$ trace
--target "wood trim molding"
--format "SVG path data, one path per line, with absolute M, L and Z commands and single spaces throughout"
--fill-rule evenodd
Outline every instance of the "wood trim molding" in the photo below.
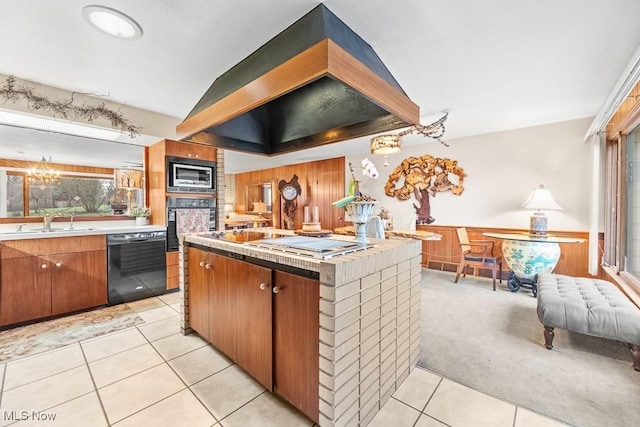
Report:
M 433 268 L 448 271 L 455 271 L 460 259 L 460 251 L 456 234 L 456 226 L 417 225 L 417 229 L 436 233 L 442 236 L 441 241 L 423 241 L 422 265 L 428 268 Z M 579 244 L 560 244 L 561 250 L 561 256 L 555 270 L 556 273 L 579 277 L 590 277 L 588 268 L 589 250 L 589 231 L 569 231 L 553 230 L 549 232 L 558 236 L 583 238 L 586 242 Z M 529 229 L 520 229 L 470 226 L 465 226 L 471 240 L 486 240 L 482 233 L 486 232 L 503 233 L 527 233 Z M 597 278 L 608 280 L 609 279 L 600 265 Z M 497 242 L 495 250 L 501 252 L 502 244 L 501 239 L 492 239 Z M 598 233 L 598 245 L 602 248 L 604 233 Z M 503 262 L 503 279 L 508 276 L 508 269 Z M 478 274 L 486 277 L 491 270 L 482 271 L 478 270 Z
M 636 306 L 640 307 L 640 286 L 634 282 L 632 277 L 627 274 L 625 275 L 624 273 L 618 272 L 613 268 L 609 267 L 603 267 L 605 272 L 613 283 L 624 293 Z
M 328 75 L 366 95 L 372 101 L 384 107 L 392 114 L 411 124 L 419 124 L 419 107 L 403 93 L 386 82 L 345 50 L 329 39 L 324 39 L 280 65 L 179 124 L 176 129 L 178 139 L 188 138 L 208 128 L 230 120 L 319 78 Z
M 411 124 L 419 124 L 420 118 L 419 107 L 402 93 L 388 83 L 334 42 L 329 39 L 328 44 L 328 74 L 364 94 L 377 104 L 384 106 L 387 111 Z
M 327 40 L 325 39 L 232 93 L 192 117 L 185 120 L 176 127 L 177 138 L 182 139 L 229 120 L 251 110 L 301 86 L 306 83 L 317 79 L 327 73 L 328 63 L 328 57 Z
M 111 168 L 94 167 L 90 166 L 72 165 L 53 163 L 52 167 L 63 172 L 74 173 L 109 175 L 113 175 L 113 169 Z M 8 159 L 0 159 L 0 167 L 23 169 L 29 169 L 34 166 L 38 162 L 32 162 Z
M 640 80 L 633 88 L 624 100 L 618 107 L 609 121 L 606 126 L 606 131 L 607 139 L 615 139 L 618 134 L 627 134 L 640 124 Z

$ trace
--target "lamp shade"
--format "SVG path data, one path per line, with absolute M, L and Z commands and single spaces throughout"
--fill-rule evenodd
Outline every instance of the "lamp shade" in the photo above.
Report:
M 385 155 L 392 154 L 400 152 L 401 146 L 401 138 L 397 135 L 388 134 L 386 135 L 380 135 L 375 137 L 371 139 L 371 153 L 374 154 Z
M 144 175 L 143 171 L 131 169 L 115 169 L 114 173 L 114 177 L 116 185 L 116 188 L 131 189 L 139 189 L 143 188 L 143 179 Z
M 538 211 L 551 210 L 563 210 L 553 198 L 551 194 L 550 190 L 544 188 L 544 185 L 541 185 L 537 188 L 533 189 L 527 200 L 523 204 L 521 207 L 526 209 L 530 209 Z

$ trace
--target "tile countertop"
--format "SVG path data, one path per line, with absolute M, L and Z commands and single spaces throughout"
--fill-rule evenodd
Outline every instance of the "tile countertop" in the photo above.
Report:
M 0 241 L 7 240 L 15 240 L 79 236 L 96 235 L 102 235 L 124 233 L 163 231 L 167 227 L 154 225 L 139 226 L 135 225 L 135 221 L 131 221 L 121 221 L 116 224 L 112 221 L 78 221 L 74 222 L 74 229 L 69 229 L 69 222 L 52 222 L 52 229 L 56 231 L 47 232 L 42 231 L 42 223 L 28 223 L 23 225 L 23 231 L 16 231 L 16 224 L 0 224 Z
M 377 239 L 369 238 L 372 248 L 343 255 L 339 255 L 326 260 L 321 260 L 289 253 L 271 250 L 233 242 L 228 242 L 208 237 L 206 233 L 185 235 L 184 239 L 187 243 L 191 243 L 257 258 L 277 264 L 286 265 L 320 273 L 321 282 L 323 278 L 323 272 L 334 276 L 336 268 L 341 264 L 362 263 L 366 265 L 365 269 L 373 269 L 400 262 L 395 258 L 404 259 L 405 251 L 417 244 L 421 250 L 421 242 L 410 239 Z M 326 238 L 353 242 L 354 238 L 350 236 L 333 235 Z M 272 229 L 268 229 L 279 234 L 289 234 L 294 235 L 293 231 Z

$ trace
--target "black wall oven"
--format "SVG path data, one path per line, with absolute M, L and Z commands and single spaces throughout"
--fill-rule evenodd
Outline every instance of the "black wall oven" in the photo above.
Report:
M 167 251 L 177 251 L 179 248 L 179 242 L 177 232 L 178 228 L 177 217 L 177 211 L 182 209 L 193 210 L 197 209 L 202 210 L 206 210 L 209 218 L 209 231 L 215 231 L 216 223 L 216 199 L 212 198 L 194 198 L 172 197 L 167 197 L 167 223 L 168 227 L 167 236 Z
M 216 183 L 216 167 L 215 162 L 200 160 L 196 159 L 167 156 L 167 191 L 172 192 L 203 193 L 214 194 L 216 190 L 215 181 Z

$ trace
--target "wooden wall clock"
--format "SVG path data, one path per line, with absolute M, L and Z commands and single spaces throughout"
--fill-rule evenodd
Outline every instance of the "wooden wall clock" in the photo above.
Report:
M 281 196 L 281 226 L 283 229 L 294 230 L 294 224 L 295 214 L 297 207 L 297 199 L 301 193 L 301 187 L 298 181 L 298 176 L 294 174 L 290 181 L 280 180 L 278 186 Z

